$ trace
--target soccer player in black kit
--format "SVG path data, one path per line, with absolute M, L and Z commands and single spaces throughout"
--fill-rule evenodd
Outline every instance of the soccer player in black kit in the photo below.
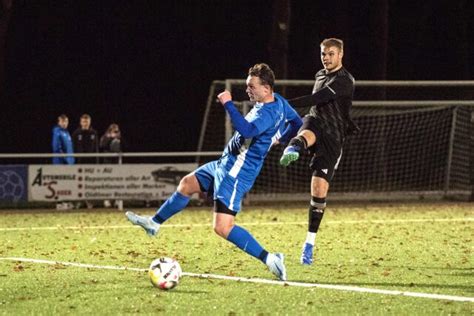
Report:
M 280 165 L 287 166 L 292 162 L 297 160 L 302 153 L 306 151 L 313 155 L 310 164 L 310 168 L 312 172 L 311 189 L 311 198 L 309 210 L 309 226 L 306 240 L 303 246 L 303 252 L 300 260 L 302 264 L 309 265 L 313 263 L 313 251 L 316 235 L 323 217 L 326 204 L 326 198 L 330 183 L 342 155 L 342 148 L 346 136 L 355 133 L 358 129 L 352 120 L 350 114 L 354 89 L 354 77 L 342 66 L 343 51 L 343 41 L 335 38 L 330 38 L 322 41 L 320 45 L 321 49 L 321 60 L 324 68 L 315 74 L 315 84 L 311 95 L 290 100 L 291 104 L 295 107 L 312 105 L 309 114 L 303 118 L 303 124 L 296 137 L 291 140 L 285 149 L 280 161 Z

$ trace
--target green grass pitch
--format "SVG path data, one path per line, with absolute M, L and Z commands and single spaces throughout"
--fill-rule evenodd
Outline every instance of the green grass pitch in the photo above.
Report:
M 299 256 L 306 233 L 307 209 L 305 205 L 269 207 L 247 206 L 237 217 L 237 223 L 247 228 L 268 251 L 284 252 L 289 281 L 350 286 L 383 290 L 416 292 L 467 297 L 474 297 L 473 238 L 474 208 L 472 204 L 443 203 L 439 204 L 374 204 L 351 206 L 334 204 L 329 206 L 317 237 L 316 262 L 311 266 L 299 265 Z M 360 314 L 425 315 L 474 314 L 474 303 L 448 300 L 315 288 L 253 283 L 183 276 L 178 287 L 168 292 L 153 288 L 145 272 L 100 269 L 0 260 L 0 315 L 40 315 L 63 314 L 113 315 L 117 314 L 238 315 L 258 314 L 271 315 Z M 0 211 L 0 258 L 16 257 L 146 269 L 153 259 L 163 256 L 176 257 L 185 272 L 214 274 L 252 278 L 275 279 L 265 266 L 214 234 L 211 226 L 212 212 L 206 208 L 188 208 L 163 225 L 157 238 L 150 238 L 140 229 L 128 224 L 122 212 L 66 212 Z M 139 213 L 152 214 L 153 210 L 135 210 Z

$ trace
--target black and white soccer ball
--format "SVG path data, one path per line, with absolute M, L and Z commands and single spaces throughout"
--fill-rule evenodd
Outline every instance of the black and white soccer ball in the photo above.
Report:
M 174 259 L 166 257 L 160 257 L 162 258 L 155 259 L 150 265 L 148 272 L 149 277 L 151 282 L 154 286 L 164 290 L 169 290 L 174 288 L 178 285 L 182 272 L 182 270 L 178 262 Z

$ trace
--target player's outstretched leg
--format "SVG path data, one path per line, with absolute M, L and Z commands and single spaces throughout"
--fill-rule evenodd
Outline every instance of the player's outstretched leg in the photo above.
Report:
M 142 227 L 149 236 L 156 236 L 159 230 L 160 226 L 161 225 L 157 223 L 151 218 L 153 217 L 145 216 L 140 216 L 136 214 L 131 211 L 127 211 L 125 214 L 127 218 L 132 224 L 137 225 Z
M 285 281 L 286 279 L 286 269 L 283 262 L 284 258 L 283 254 L 276 254 L 268 253 L 252 235 L 245 228 L 233 224 L 233 216 L 226 214 L 216 213 L 214 228 L 217 234 L 226 239 L 248 254 L 258 259 L 262 262 L 267 265 L 271 272 L 275 274 L 279 279 Z M 232 226 L 229 231 L 227 230 L 231 224 Z
M 305 147 L 306 142 L 303 136 L 298 136 L 290 140 L 288 145 L 285 149 L 280 159 L 280 163 L 281 165 L 286 167 L 287 166 L 291 163 L 299 159 L 300 155 L 300 153 L 306 146 Z
M 168 219 L 186 207 L 190 199 L 190 198 L 177 191 L 160 207 L 160 208 L 157 212 L 153 217 L 141 216 L 129 211 L 125 214 L 129 221 L 136 225 L 141 226 L 146 232 L 150 236 L 154 236 L 157 234 L 161 224 Z
M 276 276 L 282 281 L 286 281 L 287 277 L 286 268 L 284 264 L 284 255 L 281 253 L 274 253 L 276 254 L 269 253 L 265 262 L 271 272 Z

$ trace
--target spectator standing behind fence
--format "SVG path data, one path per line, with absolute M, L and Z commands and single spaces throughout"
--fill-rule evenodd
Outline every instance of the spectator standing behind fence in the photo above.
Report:
M 98 134 L 96 130 L 92 128 L 91 123 L 91 117 L 87 114 L 83 114 L 80 119 L 80 126 L 73 132 L 72 136 L 74 147 L 74 153 L 99 153 L 99 143 Z M 98 157 L 90 158 L 85 158 L 77 157 L 77 163 L 98 163 Z
M 123 141 L 120 129 L 118 125 L 114 123 L 110 125 L 106 131 L 102 136 L 100 140 L 100 148 L 101 152 L 108 153 L 118 153 L 123 151 Z M 104 157 L 103 162 L 110 164 L 118 163 L 118 157 Z M 111 207 L 112 204 L 110 200 L 104 200 L 104 207 Z M 115 201 L 115 206 L 122 210 L 122 201 Z
M 123 151 L 123 142 L 120 129 L 118 125 L 114 123 L 110 125 L 106 131 L 102 136 L 100 140 L 100 148 L 101 152 L 108 153 L 118 153 Z M 119 158 L 114 157 L 104 157 L 103 162 L 106 163 L 117 163 Z
M 69 118 L 63 114 L 58 117 L 57 121 L 57 125 L 53 127 L 52 134 L 52 152 L 54 153 L 73 154 L 73 145 L 71 137 L 69 132 L 67 129 L 69 122 Z M 53 157 L 52 161 L 54 165 L 55 164 L 74 164 L 75 160 L 73 156 L 68 156 L 66 157 Z
M 74 148 L 74 153 L 99 153 L 99 143 L 98 134 L 96 130 L 92 128 L 91 123 L 91 117 L 87 114 L 83 114 L 80 118 L 79 127 L 73 132 L 72 137 Z M 94 157 L 78 157 L 76 160 L 77 163 L 98 163 L 98 156 Z M 87 200 L 86 199 L 85 203 L 88 209 L 93 208 L 93 203 Z M 82 204 L 81 202 L 76 202 L 76 208 L 80 208 Z

